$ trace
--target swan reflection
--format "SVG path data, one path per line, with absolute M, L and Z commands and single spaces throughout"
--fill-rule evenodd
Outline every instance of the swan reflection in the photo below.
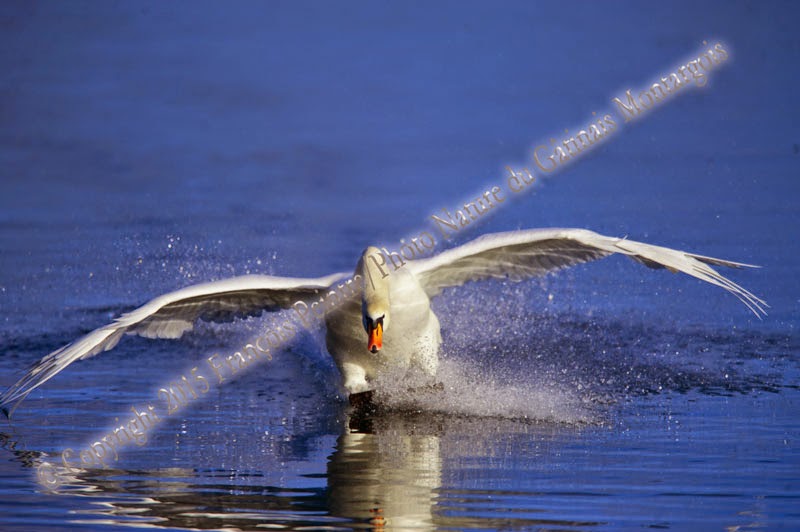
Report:
M 459 490 L 448 488 L 442 480 L 446 455 L 452 485 L 453 474 L 480 473 L 480 464 L 489 459 L 494 467 L 514 468 L 514 464 L 497 463 L 514 459 L 505 446 L 536 448 L 544 459 L 565 442 L 565 433 L 573 434 L 578 428 L 491 418 L 457 417 L 432 413 L 384 412 L 368 417 L 347 417 L 325 464 L 317 463 L 317 473 L 300 475 L 299 479 L 274 482 L 275 457 L 262 452 L 258 442 L 240 440 L 242 461 L 258 455 L 262 471 L 245 468 L 225 470 L 204 467 L 199 464 L 217 463 L 211 446 L 193 458 L 196 468 L 177 467 L 143 470 L 65 468 L 56 457 L 28 451 L 16 457 L 39 472 L 43 490 L 56 495 L 74 497 L 75 511 L 70 513 L 70 522 L 87 525 L 105 523 L 134 527 L 212 529 L 231 527 L 243 530 L 263 530 L 264 526 L 291 529 L 305 528 L 415 530 L 442 528 L 525 528 L 547 523 L 574 526 L 595 524 L 535 519 L 538 509 L 517 516 L 499 508 L 487 510 L 486 503 L 509 498 L 531 498 L 530 492 L 492 491 L 478 481 L 479 489 L 464 488 L 463 480 L 455 476 Z
M 441 485 L 442 458 L 440 452 L 440 424 L 432 425 L 420 416 L 390 414 L 372 419 L 350 418 L 349 427 L 340 436 L 327 468 L 330 506 L 331 513 L 359 521 L 367 521 L 377 526 L 386 526 L 396 530 L 429 528 L 433 526 L 436 491 Z

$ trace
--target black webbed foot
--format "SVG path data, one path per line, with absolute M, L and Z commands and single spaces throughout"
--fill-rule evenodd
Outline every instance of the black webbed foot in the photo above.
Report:
M 351 394 L 349 396 L 349 401 L 350 405 L 356 409 L 361 409 L 367 407 L 374 407 L 373 398 L 374 392 L 372 389 L 367 391 Z
M 349 395 L 349 402 L 353 410 L 350 416 L 349 423 L 350 430 L 361 433 L 369 434 L 373 432 L 373 426 L 372 419 L 377 410 L 377 406 L 373 401 L 374 391 L 370 390 L 362 392 Z

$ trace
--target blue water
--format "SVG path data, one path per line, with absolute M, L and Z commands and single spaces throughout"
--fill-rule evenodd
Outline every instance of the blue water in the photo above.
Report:
M 231 353 L 280 319 L 272 315 L 228 324 L 203 324 L 179 342 L 126 338 L 111 352 L 74 365 L 31 394 L 10 421 L 0 421 L 0 528 L 4 530 L 108 530 L 142 526 L 170 529 L 416 529 L 605 530 L 650 528 L 709 530 L 800 529 L 800 291 L 797 229 L 800 225 L 800 114 L 793 95 L 798 81 L 798 8 L 791 2 L 618 3 L 442 2 L 430 5 L 360 3 L 42 2 L 0 4 L 0 387 L 10 385 L 40 357 L 160 294 L 191 284 L 249 273 L 312 277 L 353 269 L 358 253 L 370 242 L 397 248 L 401 240 L 433 229 L 430 217 L 505 183 L 506 166 L 533 168 L 532 151 L 611 113 L 618 127 L 602 144 L 499 207 L 438 249 L 490 232 L 536 227 L 578 227 L 762 266 L 726 274 L 771 304 L 763 321 L 720 289 L 615 257 L 523 283 L 483 282 L 447 291 L 433 303 L 443 327 L 442 395 L 359 423 L 352 416 L 318 331 L 304 332 L 272 360 L 212 388 L 170 416 L 158 390 L 196 368 L 210 378 L 208 356 Z M 731 56 L 711 73 L 708 85 L 683 91 L 627 124 L 611 99 L 643 89 L 708 47 L 722 42 Z M 162 416 L 142 446 L 128 445 L 104 467 L 60 469 L 65 448 L 78 453 L 149 404 Z

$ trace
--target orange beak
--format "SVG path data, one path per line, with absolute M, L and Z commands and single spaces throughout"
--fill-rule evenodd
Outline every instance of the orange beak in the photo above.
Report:
M 377 323 L 375 327 L 370 327 L 369 333 L 368 345 L 368 349 L 373 353 L 377 353 L 382 347 L 382 340 L 383 328 L 381 323 Z

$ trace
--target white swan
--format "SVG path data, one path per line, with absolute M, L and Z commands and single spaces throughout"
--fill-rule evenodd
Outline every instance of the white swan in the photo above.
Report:
M 446 287 L 459 286 L 469 281 L 491 278 L 524 279 L 617 253 L 625 255 L 649 267 L 679 271 L 723 288 L 737 297 L 757 316 L 765 314 L 766 302 L 716 272 L 711 266 L 754 267 L 749 265 L 707 257 L 619 238 L 608 237 L 583 229 L 536 229 L 487 235 L 429 258 L 412 261 L 395 268 L 377 248 L 366 248 L 358 264 L 355 277 L 363 283 L 356 292 L 361 297 L 353 297 L 326 310 L 326 344 L 342 375 L 344 387 L 352 395 L 370 391 L 377 375 L 387 366 L 416 367 L 432 378 L 436 373 L 441 339 L 438 319 L 430 307 L 430 300 Z M 341 273 L 315 279 L 306 279 L 251 275 L 187 287 L 161 296 L 44 357 L 0 397 L 0 405 L 9 416 L 8 406 L 21 401 L 33 390 L 77 360 L 85 359 L 114 347 L 123 334 L 137 334 L 151 338 L 178 338 L 191 329 L 195 320 L 218 321 L 290 308 L 295 301 L 309 299 L 328 290 L 348 278 L 348 274 Z

